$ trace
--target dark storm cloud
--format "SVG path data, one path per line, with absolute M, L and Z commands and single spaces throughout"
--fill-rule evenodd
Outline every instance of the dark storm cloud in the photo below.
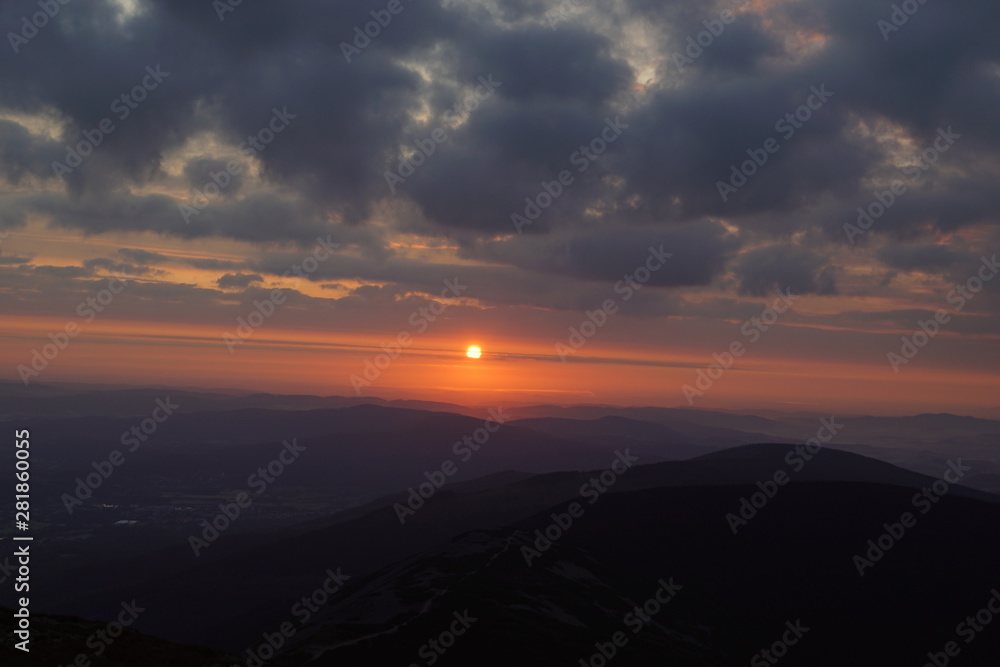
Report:
M 834 267 L 826 266 L 823 257 L 811 251 L 791 246 L 780 246 L 776 245 L 753 250 L 745 253 L 737 260 L 734 270 L 740 281 L 740 292 L 755 297 L 765 296 L 778 290 L 790 289 L 792 294 L 810 294 L 829 295 L 837 293 Z
M 903 271 L 935 271 L 940 272 L 950 268 L 963 259 L 963 255 L 944 245 L 931 245 L 903 246 L 893 245 L 882 248 L 878 253 L 879 259 L 888 266 Z
M 91 269 L 82 267 L 66 266 L 52 266 L 44 265 L 34 267 L 33 271 L 38 275 L 57 278 L 81 278 L 90 277 L 93 273 Z
M 164 271 L 145 266 L 124 263 L 108 258 L 94 258 L 83 261 L 83 268 L 93 274 L 100 270 L 118 275 L 145 276 L 152 276 L 165 275 Z
M 170 261 L 168 257 L 162 254 L 140 249 L 122 248 L 117 251 L 117 254 L 134 263 L 146 265 L 157 264 L 161 264 Z
M 245 262 L 236 262 L 225 260 L 190 258 L 183 258 L 183 262 L 198 269 L 219 270 L 239 269 L 245 266 Z
M 608 152 L 594 161 L 584 158 L 580 150 L 601 134 L 606 124 L 600 109 L 588 111 L 575 104 L 544 100 L 536 103 L 498 110 L 486 107 L 474 115 L 456 138 L 455 145 L 445 145 L 437 156 L 400 188 L 403 193 L 413 198 L 432 222 L 445 227 L 471 231 L 487 237 L 514 231 L 512 214 L 524 215 L 528 199 L 536 200 L 546 183 L 552 184 L 563 170 L 569 172 L 573 181 L 525 232 L 529 233 L 572 223 L 603 189 L 600 183 L 601 176 L 608 173 Z
M 615 116 L 612 98 L 628 88 L 632 77 L 631 67 L 611 55 L 608 39 L 572 28 L 549 29 L 531 26 L 499 31 L 484 28 L 457 38 L 463 56 L 458 64 L 457 81 L 475 83 L 480 76 L 499 82 L 492 99 L 485 99 L 468 115 L 467 124 L 449 131 L 449 142 L 399 190 L 413 199 L 432 222 L 450 228 L 488 235 L 512 230 L 511 214 L 523 212 L 526 197 L 534 197 L 542 190 L 542 181 L 551 182 L 565 169 L 573 174 L 573 183 L 560 196 L 558 202 L 530 232 L 547 228 L 551 222 L 571 222 L 594 199 L 595 189 L 608 167 L 607 160 L 574 162 L 574 156 L 604 130 L 606 117 Z M 446 109 L 456 101 L 445 97 L 439 103 Z M 392 154 L 389 167 L 396 167 L 398 156 Z
M 824 3 L 826 22 L 837 38 L 826 61 L 854 75 L 850 85 L 844 87 L 844 97 L 862 113 L 878 113 L 902 123 L 924 139 L 931 139 L 939 126 L 952 123 L 959 132 L 968 131 L 980 143 L 996 148 L 1000 139 L 992 114 L 999 95 L 995 70 L 991 66 L 1000 56 L 1000 45 L 995 38 L 995 27 L 1000 19 L 1000 7 L 994 4 L 963 0 L 947 3 L 925 3 L 900 31 L 889 34 L 889 41 L 884 40 L 874 21 L 888 18 L 892 11 L 892 2 L 871 3 L 860 0 L 842 2 L 828 0 Z
M 504 13 L 504 19 L 509 22 L 516 22 L 523 19 L 542 17 L 552 4 L 546 0 L 498 0 L 497 5 Z M 580 4 L 580 0 L 575 0 L 576 4 Z
M 216 282 L 220 289 L 227 290 L 243 290 L 252 285 L 263 283 L 263 277 L 257 274 L 225 274 L 219 278 Z
M 5 120 L 0 120 L 0 173 L 9 184 L 18 186 L 27 175 L 42 180 L 54 178 L 50 164 L 54 160 L 62 158 L 58 144 L 31 134 L 20 124 Z
M 27 257 L 12 255 L 4 255 L 0 250 L 0 265 L 12 265 L 25 264 L 31 261 L 31 257 Z
M 648 105 L 635 117 L 623 162 L 629 187 L 620 197 L 639 195 L 643 205 L 634 212 L 651 218 L 686 220 L 705 215 L 743 216 L 786 211 L 816 202 L 825 195 L 853 192 L 874 154 L 872 147 L 848 134 L 851 122 L 848 108 L 839 108 L 838 87 L 817 73 L 794 71 L 786 73 L 748 76 L 723 86 L 692 83 L 685 87 L 654 92 Z M 798 128 L 790 123 L 777 124 L 809 101 L 813 87 L 824 87 L 833 95 Z M 767 139 L 773 139 L 780 148 L 761 166 L 742 167 L 751 157 L 750 150 L 759 156 Z M 739 189 L 722 199 L 718 183 L 736 184 Z M 733 168 L 751 174 L 742 181 L 733 177 Z
M 218 21 L 210 4 L 140 3 L 145 10 L 120 31 L 114 27 L 112 8 L 105 2 L 68 4 L 54 22 L 16 58 L 5 58 L 0 66 L 0 99 L 5 107 L 30 112 L 55 107 L 69 123 L 61 141 L 75 143 L 106 116 L 116 125 L 82 166 L 66 177 L 72 194 L 105 189 L 108 182 L 147 183 L 159 173 L 165 151 L 176 148 L 198 131 L 215 130 L 235 146 L 266 128 L 275 106 L 297 116 L 261 154 L 269 179 L 296 182 L 350 220 L 356 220 L 368 209 L 382 158 L 405 122 L 403 112 L 415 105 L 416 75 L 378 55 L 392 49 L 400 53 L 425 44 L 430 31 L 446 30 L 451 21 L 432 3 L 408 4 L 405 19 L 366 53 L 348 65 L 340 54 L 339 41 L 352 38 L 351 25 L 371 19 L 366 10 L 347 2 L 244 6 L 225 22 Z M 119 120 L 110 105 L 142 81 L 145 66 L 159 64 L 169 75 L 128 117 Z M 7 3 L 0 17 L 0 25 L 16 24 L 22 14 L 37 9 L 32 2 Z M 160 220 L 157 229 L 178 233 Z
M 246 163 L 236 162 L 233 170 L 227 170 L 227 166 L 230 166 L 230 161 L 215 159 L 203 156 L 189 161 L 184 167 L 184 175 L 190 188 L 203 192 L 207 185 L 214 182 L 218 186 L 220 181 L 226 184 L 220 188 L 220 196 L 227 197 L 234 197 L 240 190 L 244 181 Z
M 316 271 L 305 276 L 312 282 L 323 283 L 340 280 L 358 280 L 391 284 L 384 291 L 362 290 L 353 294 L 355 298 L 412 292 L 438 299 L 448 281 L 463 286 L 462 296 L 495 306 L 500 305 L 523 306 L 556 310 L 581 310 L 594 307 L 609 297 L 614 297 L 613 282 L 595 281 L 584 283 L 573 277 L 520 269 L 510 266 L 489 266 L 462 264 L 432 264 L 409 259 L 396 258 L 382 261 L 349 256 L 336 256 L 320 264 Z M 630 313 L 637 316 L 654 316 L 672 312 L 675 300 L 660 290 L 647 289 L 638 291 L 628 304 Z M 249 268 L 263 275 L 282 276 L 302 261 L 302 256 L 288 253 L 269 253 L 260 260 L 249 263 Z M 648 251 L 644 249 L 636 261 L 643 261 Z M 638 264 L 632 263 L 627 270 L 634 270 Z
M 115 190 L 102 196 L 92 195 L 68 199 L 50 191 L 29 195 L 14 201 L 14 209 L 26 208 L 51 219 L 52 226 L 73 229 L 83 229 L 93 233 L 131 231 L 146 231 L 171 234 L 177 237 L 189 239 L 217 236 L 258 243 L 290 242 L 305 246 L 313 244 L 318 236 L 332 234 L 338 242 L 377 248 L 380 244 L 373 229 L 341 227 L 331 229 L 315 204 L 303 199 L 283 199 L 262 194 L 255 194 L 234 200 L 213 200 L 187 223 L 178 208 L 178 202 L 171 197 L 159 194 L 139 195 Z
M 367 305 L 372 304 L 384 304 L 396 302 L 407 297 L 404 290 L 397 286 L 391 285 L 362 285 L 351 290 L 347 296 L 338 300 L 338 305 L 346 307 L 351 307 L 354 303 Z
M 471 81 L 481 74 L 491 73 L 504 83 L 499 95 L 513 102 L 522 103 L 544 98 L 578 102 L 590 106 L 605 102 L 629 84 L 633 73 L 627 64 L 610 56 L 610 44 L 606 38 L 575 29 L 568 28 L 554 31 L 541 26 L 493 33 L 474 43 L 467 43 L 460 74 Z
M 0 120 L 0 178 L 15 186 L 32 177 L 58 188 L 33 195 L 7 193 L 0 221 L 10 227 L 37 213 L 58 226 L 92 232 L 145 231 L 188 239 L 220 236 L 263 245 L 290 242 L 306 248 L 321 234 L 379 260 L 392 256 L 385 239 L 393 227 L 457 239 L 469 256 L 493 259 L 524 270 L 585 280 L 610 280 L 644 244 L 664 242 L 688 249 L 654 277 L 661 286 L 705 285 L 722 273 L 741 245 L 758 234 L 787 240 L 794 231 L 823 229 L 829 239 L 845 241 L 842 226 L 899 174 L 900 137 L 911 139 L 917 153 L 933 144 L 940 128 L 951 126 L 962 136 L 873 226 L 861 243 L 886 235 L 918 245 L 977 223 L 996 223 L 999 130 L 994 117 L 1000 102 L 1000 43 L 994 38 L 1000 7 L 970 0 L 927 4 L 886 41 L 875 23 L 892 12 L 891 1 L 787 2 L 739 15 L 682 71 L 671 57 L 724 9 L 737 9 L 740 2 L 632 2 L 612 17 L 597 3 L 581 3 L 553 31 L 541 17 L 560 3 L 502 0 L 498 15 L 478 4 L 414 1 L 347 63 L 342 47 L 370 17 L 370 7 L 348 2 L 243 3 L 220 22 L 211 4 L 146 0 L 137 16 L 116 24 L 117 7 L 108 2 L 71 3 L 19 53 L 0 60 L 0 107 L 17 115 L 54 114 L 65 124 L 56 142 L 11 120 Z M 186 224 L 178 210 L 177 190 L 203 186 L 225 161 L 196 147 L 178 179 L 165 173 L 167 156 L 207 132 L 230 152 L 268 127 L 276 109 L 290 120 L 257 155 L 267 193 L 238 178 Z M 780 283 L 818 294 L 837 293 L 835 275 L 814 255 L 824 249 L 807 233 L 806 247 L 768 248 L 734 260 L 742 291 L 755 295 Z M 620 116 L 629 128 L 515 240 L 488 241 L 513 232 L 511 216 L 567 168 L 574 152 L 600 134 L 606 118 Z M 491 74 L 503 84 L 479 104 L 393 196 L 383 174 L 397 164 L 401 150 L 443 124 L 448 108 L 467 97 L 479 78 Z M 52 179 L 50 164 L 106 117 L 116 126 L 63 184 Z M 781 147 L 725 202 L 716 187 L 771 136 Z M 625 24 L 643 18 L 652 39 L 644 55 L 660 80 L 638 86 L 638 61 L 624 60 L 633 39 Z M 834 95 L 789 137 L 774 125 L 824 84 Z M 143 81 L 149 65 L 170 73 L 123 119 L 113 103 Z M 939 255 L 884 252 L 878 257 L 890 267 L 908 270 L 943 268 Z M 37 9 L 34 0 L 17 0 L 0 6 L 0 27 L 19 25 L 20 17 Z M 381 216 L 383 199 L 410 214 L 382 229 L 364 224 Z M 740 239 L 723 237 L 707 218 L 725 219 L 738 226 Z M 431 281 L 409 270 L 396 276 L 401 280 Z M 367 274 L 392 272 L 364 265 Z M 608 232 L 589 232 L 598 221 Z
M 701 21 L 710 17 L 717 17 L 723 9 L 734 9 L 739 5 L 738 0 L 731 2 L 724 0 L 717 0 L 707 3 L 700 0 L 681 0 L 674 2 L 663 2 L 659 0 L 627 0 L 626 4 L 630 12 L 642 17 L 659 27 L 676 31 L 677 34 L 686 34 L 690 29 L 701 30 L 705 27 L 699 25 Z
M 780 57 L 783 50 L 777 41 L 776 36 L 769 34 L 763 29 L 760 18 L 750 15 L 742 15 L 726 26 L 719 39 L 706 49 L 696 62 L 698 69 L 693 71 L 693 76 L 703 76 L 708 73 L 716 75 L 750 74 L 759 67 L 765 58 Z M 707 27 L 700 21 L 684 37 L 684 51 L 678 50 L 684 56 L 689 43 L 686 37 L 695 37 Z M 719 20 L 717 15 L 708 15 L 703 19 L 712 22 Z M 671 62 L 672 66 L 677 66 L 677 62 Z M 719 23 L 713 23 L 717 30 Z
M 672 230 L 652 229 L 633 229 L 626 232 L 603 230 L 584 232 L 562 237 L 551 236 L 538 240 L 519 236 L 506 243 L 487 246 L 490 259 L 496 259 L 544 273 L 557 274 L 580 279 L 614 283 L 644 265 L 651 253 L 672 255 L 668 260 L 652 262 L 663 266 L 652 272 L 647 284 L 651 286 L 689 286 L 710 284 L 723 269 L 728 256 L 739 247 L 739 242 L 720 225 L 708 222 Z

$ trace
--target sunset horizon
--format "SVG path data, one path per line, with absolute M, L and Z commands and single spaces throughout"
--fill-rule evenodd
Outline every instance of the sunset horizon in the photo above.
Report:
M 53 667 L 511 667 L 761 667 L 982 667 L 1000 652 L 1000 303 L 1000 5 L 973 0 L 198 0 L 5 0 L 0 6 L 0 414 L 6 437 L 0 510 L 0 664 Z

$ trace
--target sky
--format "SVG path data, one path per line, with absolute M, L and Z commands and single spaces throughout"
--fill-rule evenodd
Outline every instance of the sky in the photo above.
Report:
M 995 280 L 1000 196 L 1000 43 L 996 39 L 1000 6 L 969 0 L 894 3 L 866 0 L 672 2 L 567 0 L 200 2 L 101 0 L 66 3 L 11 0 L 0 5 L 0 376 L 13 383 L 90 382 L 443 400 L 469 404 L 588 403 L 892 414 L 943 412 L 1000 417 L 1000 280 Z

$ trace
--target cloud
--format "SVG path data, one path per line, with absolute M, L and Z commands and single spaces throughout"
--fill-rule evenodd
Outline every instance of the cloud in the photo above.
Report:
M 593 309 L 615 282 L 642 264 L 651 245 L 674 254 L 629 305 L 635 316 L 656 317 L 677 313 L 686 290 L 717 290 L 735 302 L 782 288 L 819 297 L 845 293 L 900 297 L 903 286 L 880 277 L 891 272 L 956 273 L 971 255 L 988 252 L 1000 202 L 1000 128 L 994 120 L 1000 101 L 1000 49 L 994 35 L 1000 7 L 976 2 L 927 3 L 887 44 L 875 23 L 891 11 L 890 3 L 837 0 L 746 4 L 696 60 L 680 69 L 673 56 L 730 2 L 624 0 L 575 6 L 553 30 L 544 17 L 558 0 L 498 0 L 487 2 L 415 1 L 348 63 L 341 49 L 371 10 L 349 2 L 245 3 L 220 22 L 210 4 L 144 0 L 141 11 L 119 23 L 116 2 L 70 3 L 18 57 L 0 60 L 0 228 L 32 225 L 148 246 L 160 238 L 186 266 L 217 272 L 219 289 L 247 291 L 288 269 L 323 236 L 343 246 L 309 278 L 320 285 L 380 283 L 351 291 L 344 308 L 436 294 L 444 279 L 460 276 L 482 308 Z M 832 257 L 848 247 L 842 227 L 897 179 L 907 188 L 870 229 L 839 270 Z M 186 223 L 178 208 L 236 156 L 246 170 Z M 50 167 L 107 117 L 115 126 L 78 168 L 59 181 Z M 448 136 L 393 193 L 384 176 L 440 126 Z M 774 136 L 780 147 L 724 202 L 716 185 Z M 170 75 L 123 119 L 111 106 L 158 65 Z M 157 276 L 175 255 L 124 247 L 116 254 L 136 275 Z M 520 235 L 511 221 L 565 170 L 573 177 Z M 787 137 L 775 126 L 824 84 L 834 95 Z M 915 180 L 902 170 L 922 158 L 944 126 L 962 136 Z M 101 257 L 78 267 L 35 266 L 34 279 L 81 279 L 117 261 Z M 593 160 L 576 161 L 615 117 L 627 128 Z M 0 25 L 18 25 L 21 16 L 38 11 L 35 0 L 16 0 L 0 5 Z M 471 97 L 482 76 L 501 83 L 457 120 L 449 111 Z M 204 244 L 229 259 L 180 258 L 194 244 Z M 273 138 L 262 150 L 248 151 L 245 142 L 268 129 Z M 38 250 L 20 247 L 0 263 L 15 264 Z M 280 133 L 268 128 L 276 110 L 291 117 Z
M 33 268 L 34 273 L 39 275 L 60 278 L 83 278 L 92 276 L 92 270 L 84 267 L 42 265 Z
M 554 31 L 540 26 L 509 30 L 484 30 L 483 38 L 463 44 L 467 49 L 460 66 L 460 75 L 473 82 L 478 76 L 493 75 L 502 83 L 499 96 L 516 104 L 546 100 L 576 101 L 591 107 L 607 102 L 631 82 L 633 74 L 627 63 L 610 55 L 610 40 L 597 34 L 571 27 Z
M 94 258 L 83 261 L 83 266 L 91 275 L 95 274 L 98 269 L 118 275 L 147 276 L 152 276 L 167 275 L 164 271 L 150 267 L 126 263 L 122 263 L 108 258 Z
M 219 278 L 216 282 L 220 289 L 241 291 L 252 285 L 260 284 L 264 281 L 263 277 L 257 274 L 225 274 Z
M 838 292 L 835 279 L 836 271 L 834 267 L 825 265 L 825 260 L 819 255 L 806 249 L 780 245 L 773 245 L 749 251 L 741 255 L 735 262 L 734 271 L 739 280 L 739 290 L 741 294 L 757 297 L 765 296 L 774 292 L 790 288 L 791 294 L 807 294 L 832 295 Z
M 572 234 L 549 235 L 540 239 L 522 236 L 513 238 L 505 243 L 486 244 L 481 251 L 481 257 L 502 261 L 540 273 L 557 274 L 578 279 L 614 283 L 644 265 L 652 250 L 673 255 L 659 269 L 651 273 L 648 284 L 652 286 L 669 287 L 708 285 L 721 273 L 729 255 L 739 247 L 739 241 L 718 224 L 705 222 L 671 229 L 643 227 L 621 232 L 601 229 L 576 232 Z
M 181 261 L 195 268 L 211 270 L 222 270 L 239 269 L 245 267 L 245 262 L 239 262 L 226 260 L 195 258 L 183 258 Z
M 927 245 L 905 246 L 890 245 L 883 248 L 878 252 L 878 259 L 888 266 L 903 271 L 941 272 L 952 267 L 964 259 L 962 254 L 944 245 Z
M 0 252 L 0 265 L 12 265 L 25 264 L 31 261 L 31 257 L 11 255 L 5 255 Z
M 243 186 L 247 164 L 240 161 L 223 160 L 202 156 L 188 161 L 184 168 L 184 176 L 190 188 L 208 197 L 206 190 L 214 191 L 217 187 L 219 196 L 230 198 L 234 197 Z M 210 188 L 210 183 L 215 186 Z
M 0 174 L 10 185 L 21 185 L 29 176 L 41 182 L 55 177 L 50 166 L 53 160 L 61 158 L 58 144 L 46 138 L 33 134 L 26 128 L 18 123 L 8 120 L 0 120 Z
M 117 252 L 117 254 L 134 263 L 147 265 L 154 264 L 161 264 L 166 262 L 170 259 L 163 254 L 140 249 L 121 248 Z

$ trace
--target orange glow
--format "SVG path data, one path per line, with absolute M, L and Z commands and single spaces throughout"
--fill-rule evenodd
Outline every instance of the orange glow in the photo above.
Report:
M 101 319 L 87 325 L 31 382 L 88 381 L 95 379 L 132 385 L 198 386 L 275 392 L 355 396 L 351 375 L 364 376 L 367 361 L 375 362 L 385 337 L 359 333 L 336 333 L 321 330 L 290 330 L 270 325 L 257 331 L 230 354 L 222 337 L 222 327 L 195 323 L 170 323 Z M 594 341 L 563 364 L 551 346 L 512 338 L 491 339 L 491 354 L 484 354 L 480 346 L 469 346 L 446 335 L 436 336 L 428 332 L 385 367 L 363 391 L 363 395 L 390 398 L 418 398 L 466 405 L 571 404 L 572 403 L 689 407 L 681 388 L 696 381 L 698 369 L 713 361 L 696 351 L 661 346 L 632 347 L 630 350 Z M 1000 380 L 990 368 L 944 368 L 926 362 L 905 368 L 897 375 L 888 370 L 883 356 L 869 364 L 790 357 L 780 349 L 768 350 L 762 346 L 743 358 L 712 385 L 691 407 L 708 409 L 788 408 L 789 396 L 798 402 L 796 409 L 824 410 L 837 415 L 930 412 L 994 415 Z M 32 351 L 48 343 L 50 332 L 59 332 L 67 322 L 56 318 L 13 317 L 6 321 L 6 344 L 0 345 L 0 361 L 18 378 L 16 368 L 32 361 Z M 470 347 L 480 347 L 480 357 L 471 364 Z

